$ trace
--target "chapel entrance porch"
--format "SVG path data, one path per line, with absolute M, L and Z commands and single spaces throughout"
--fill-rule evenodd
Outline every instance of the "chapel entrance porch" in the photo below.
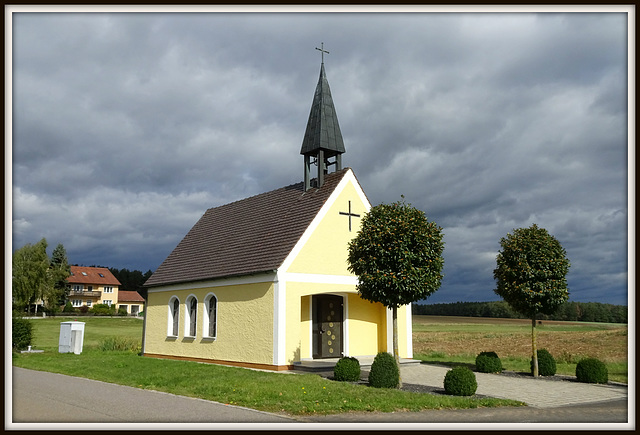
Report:
M 336 364 L 340 358 L 328 358 L 324 359 L 304 360 L 294 363 L 294 371 L 309 372 L 311 373 L 331 375 Z M 374 356 L 367 356 L 363 357 L 356 357 L 360 364 L 361 369 L 367 371 L 369 370 L 374 359 Z M 402 366 L 420 364 L 420 360 L 405 358 L 400 358 L 400 363 Z

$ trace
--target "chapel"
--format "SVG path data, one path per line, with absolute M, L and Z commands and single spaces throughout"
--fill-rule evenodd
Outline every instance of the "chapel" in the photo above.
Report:
M 290 370 L 311 361 L 332 360 L 345 356 L 372 358 L 380 351 L 392 352 L 392 329 L 391 312 L 382 305 L 364 300 L 356 293 L 357 277 L 348 271 L 348 243 L 356 236 L 362 217 L 370 210 L 371 205 L 352 169 L 342 166 L 342 156 L 346 151 L 325 70 L 323 59 L 300 152 L 303 162 L 303 181 L 228 204 L 208 209 L 145 283 L 148 293 L 143 339 L 143 355 L 149 357 L 182 359 L 272 370 Z M 399 353 L 401 358 L 412 358 L 411 323 L 411 305 L 398 308 Z

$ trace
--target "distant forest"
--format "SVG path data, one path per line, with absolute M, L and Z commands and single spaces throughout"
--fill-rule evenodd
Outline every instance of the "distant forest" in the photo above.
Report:
M 463 302 L 432 304 L 412 304 L 412 313 L 416 315 L 426 315 L 449 316 L 506 318 L 527 318 L 512 310 L 506 302 L 501 301 L 493 302 Z M 573 302 L 569 301 L 559 307 L 553 315 L 538 315 L 539 320 L 579 321 L 592 322 L 619 323 L 628 323 L 628 306 L 605 304 L 593 302 Z
M 147 297 L 147 289 L 143 287 L 144 284 L 148 278 L 152 275 L 152 271 L 150 270 L 143 274 L 140 270 L 129 270 L 125 268 L 121 269 L 112 268 L 108 268 L 110 271 L 116 278 L 121 283 L 120 290 L 131 291 L 137 291 L 146 301 Z

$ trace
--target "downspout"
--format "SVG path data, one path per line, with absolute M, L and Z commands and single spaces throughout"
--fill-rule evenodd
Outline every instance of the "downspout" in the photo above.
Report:
M 139 354 L 144 357 L 145 349 L 146 329 L 147 315 L 148 317 L 147 308 L 147 301 L 145 298 L 145 302 L 143 306 L 144 310 L 143 324 L 142 337 L 141 353 Z

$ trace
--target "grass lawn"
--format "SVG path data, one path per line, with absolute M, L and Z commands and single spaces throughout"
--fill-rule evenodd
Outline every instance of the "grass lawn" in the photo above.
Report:
M 378 389 L 362 385 L 331 381 L 316 375 L 267 372 L 193 362 L 156 359 L 140 356 L 134 352 L 100 350 L 101 343 L 110 338 L 121 337 L 126 340 L 141 338 L 142 323 L 139 319 L 86 317 L 77 319 L 85 322 L 85 340 L 82 355 L 57 353 L 60 322 L 70 319 L 53 318 L 33 320 L 34 330 L 33 348 L 45 350 L 45 352 L 28 354 L 13 353 L 13 365 L 30 369 L 54 372 L 139 388 L 149 389 L 236 405 L 271 412 L 295 415 L 328 414 L 356 411 L 386 412 L 401 411 L 416 411 L 424 409 L 495 407 L 502 406 L 522 406 L 520 402 L 498 399 L 483 399 L 431 394 L 412 393 L 398 390 Z

